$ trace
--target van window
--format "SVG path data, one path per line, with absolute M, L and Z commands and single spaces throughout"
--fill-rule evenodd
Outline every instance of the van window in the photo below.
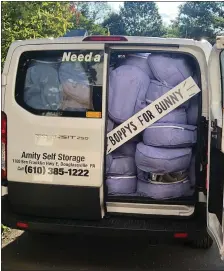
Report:
M 104 51 L 89 51 L 85 50 L 67 51 L 56 51 L 31 51 L 23 53 L 20 57 L 18 66 L 15 91 L 15 97 L 18 104 L 31 113 L 39 115 L 52 115 L 86 117 L 88 111 L 92 111 L 99 112 L 101 117 L 102 107 L 102 96 Z

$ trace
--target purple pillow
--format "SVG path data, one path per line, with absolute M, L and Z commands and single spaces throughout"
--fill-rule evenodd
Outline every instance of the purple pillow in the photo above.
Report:
M 147 104 L 149 104 L 156 100 L 169 91 L 173 88 L 172 86 L 168 86 L 157 80 L 151 80 L 148 90 L 146 94 L 146 100 Z M 179 106 L 179 108 L 182 107 L 186 108 L 189 106 L 189 102 L 187 100 L 186 102 Z M 169 108 L 169 105 L 171 104 L 167 103 L 168 104 L 163 103 L 164 108 Z M 171 101 L 170 101 L 171 103 L 173 102 Z
M 144 171 L 153 173 L 162 174 L 175 172 L 187 170 L 190 164 L 192 153 L 192 148 L 177 148 L 173 149 L 163 148 L 148 146 L 142 143 L 138 143 L 137 145 L 135 158 L 136 166 L 140 169 Z
M 123 65 L 129 65 L 134 66 L 139 68 L 148 75 L 151 79 L 155 79 L 154 74 L 153 76 L 152 70 L 151 70 L 147 60 L 148 54 L 147 55 L 143 54 L 131 54 L 120 64 Z
M 189 194 L 190 188 L 190 184 L 189 179 L 186 179 L 186 180 L 174 183 L 157 184 L 146 181 L 140 180 L 137 181 L 137 193 L 142 196 L 146 196 L 155 199 L 161 200 L 173 198 L 177 198 L 185 196 Z
M 136 176 L 109 176 L 106 180 L 106 184 L 108 188 L 108 194 L 111 195 L 112 195 L 131 194 L 136 192 L 137 180 Z
M 151 69 L 156 79 L 164 84 L 168 86 L 172 86 L 174 87 L 189 77 L 193 75 L 191 68 L 188 64 L 186 58 L 183 56 L 175 56 L 172 54 L 152 54 L 148 56 L 148 62 Z
M 149 86 L 150 80 L 149 76 L 145 75 L 147 74 L 137 67 L 132 66 L 128 65 L 124 65 L 117 68 L 110 73 L 109 80 L 109 101 L 108 112 L 111 119 L 116 123 L 121 123 L 125 121 L 131 117 L 146 106 L 146 102 L 145 97 Z
M 132 157 L 126 157 L 122 155 L 116 153 L 112 153 L 112 161 L 108 167 L 109 167 L 107 174 L 109 176 L 123 176 L 123 175 L 127 176 L 131 176 L 136 175 L 136 170 L 135 159 Z
M 113 121 L 109 118 L 107 120 L 107 133 L 108 133 L 114 129 L 115 127 L 114 128 L 115 125 Z
M 132 141 L 129 141 L 125 143 L 116 149 L 113 153 L 118 154 L 122 156 L 124 156 L 135 157 L 136 147 L 137 143 Z
M 197 125 L 198 119 L 199 110 L 198 101 L 198 95 L 196 95 L 190 99 L 189 109 L 188 107 L 186 114 L 187 112 L 187 120 L 188 124 L 193 125 Z
M 183 147 L 187 147 L 191 146 L 196 143 L 197 135 L 197 126 L 179 124 L 165 123 L 158 123 L 150 126 L 143 131 L 143 141 L 145 145 L 153 146 L 155 147 L 178 148 Z

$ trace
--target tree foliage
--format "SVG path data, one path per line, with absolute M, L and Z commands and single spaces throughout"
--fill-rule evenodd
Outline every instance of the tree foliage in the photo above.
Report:
M 165 30 L 165 34 L 162 36 L 165 38 L 176 38 L 180 37 L 180 34 L 178 25 L 176 21 L 171 21 L 171 24 L 167 26 L 166 26 Z
M 107 30 L 107 29 L 102 26 L 98 24 L 93 22 L 92 20 L 88 19 L 84 16 L 81 13 L 80 16 L 78 23 L 74 17 L 73 23 L 73 27 L 71 28 L 76 29 L 76 28 L 80 29 L 83 29 L 88 30 L 88 34 L 91 35 L 106 35 L 108 31 Z
M 95 2 L 76 2 L 44 2 L 35 1 L 17 2 L 3 1 L 2 6 L 2 63 L 4 62 L 8 49 L 11 43 L 16 40 L 50 37 L 58 37 L 62 36 L 70 29 L 83 29 L 87 30 L 89 34 L 100 34 L 102 35 L 107 34 L 107 29 L 98 24 L 97 22 L 109 8 L 108 3 L 99 2 L 99 5 Z
M 97 2 L 71 2 L 70 5 L 76 16 L 73 17 L 73 21 L 72 28 L 75 29 L 83 29 L 87 30 L 90 35 L 96 34 L 100 35 L 104 35 L 107 34 L 107 29 L 105 28 L 101 25 L 96 22 L 99 18 L 99 14 L 97 12 Z M 99 3 L 98 9 L 106 4 L 108 3 L 104 3 L 100 2 Z
M 50 37 L 56 37 L 63 36 L 66 31 L 72 26 L 72 22 L 71 22 L 73 15 L 70 10 L 68 2 L 45 2 L 31 1 L 23 2 L 3 1 L 2 4 L 2 61 L 4 61 L 9 47 L 12 42 L 16 40 L 20 40 L 37 38 Z
M 103 27 L 107 27 L 108 28 L 111 35 L 126 35 L 125 27 L 124 22 L 120 14 L 118 14 L 114 12 L 112 12 L 104 21 L 102 24 Z
M 177 19 L 169 26 L 165 28 L 155 2 L 130 2 L 126 1 L 118 13 L 112 12 L 107 2 L 64 2 L 26 1 L 24 2 L 2 1 L 2 62 L 5 59 L 9 46 L 13 41 L 27 39 L 49 37 L 58 37 L 62 36 L 70 29 L 86 29 L 91 34 L 99 34 L 103 35 L 108 34 L 108 27 L 111 35 L 117 34 L 124 35 L 128 35 L 160 37 L 178 37 L 199 39 L 204 38 L 213 43 L 216 35 L 223 33 L 224 29 L 224 2 L 186 2 L 180 6 Z
M 124 2 L 124 6 L 120 9 L 119 13 L 112 12 L 107 16 L 102 24 L 104 27 L 108 26 L 111 34 L 116 34 L 138 36 L 148 36 L 157 37 L 161 36 L 165 33 L 165 29 L 163 25 L 162 19 L 158 11 L 158 8 L 155 2 L 145 2 Z
M 155 2 L 124 2 L 124 7 L 121 8 L 120 13 L 121 16 L 124 23 L 124 27 L 126 32 L 128 35 L 145 36 L 159 37 L 165 33 L 163 25 L 162 19 L 158 11 L 158 8 Z
M 95 2 L 73 2 L 77 7 L 77 8 L 85 18 L 96 24 L 100 23 L 111 13 L 111 9 L 107 2 L 99 1 Z
M 224 2 L 202 2 L 187 2 L 181 5 L 179 9 L 179 14 L 177 19 L 175 23 L 178 25 L 180 37 L 188 38 L 192 38 L 200 40 L 200 39 L 204 38 L 213 43 L 215 40 L 215 36 L 219 34 L 223 31 L 224 27 Z

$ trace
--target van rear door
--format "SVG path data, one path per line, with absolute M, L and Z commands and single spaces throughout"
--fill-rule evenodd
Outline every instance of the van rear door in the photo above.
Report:
M 15 212 L 25 214 L 40 216 L 62 218 L 89 219 L 100 219 L 105 215 L 104 190 L 105 129 L 107 58 L 104 48 L 104 44 L 92 44 L 72 43 L 73 40 L 66 39 L 59 43 L 47 39 L 43 42 L 26 44 L 22 43 L 17 45 L 15 50 L 10 50 L 6 61 L 10 63 L 4 71 L 7 81 L 5 88 L 5 100 L 3 108 L 7 118 L 7 172 L 9 200 Z
M 210 96 L 210 140 L 209 153 L 210 153 L 208 166 L 208 181 L 207 222 L 209 231 L 217 242 L 222 258 L 224 258 L 224 221 L 223 217 L 224 211 L 223 207 L 224 205 L 223 197 L 224 193 L 224 135 L 224 97 L 224 37 L 217 37 L 217 41 L 212 50 L 210 55 L 208 71 L 209 76 Z

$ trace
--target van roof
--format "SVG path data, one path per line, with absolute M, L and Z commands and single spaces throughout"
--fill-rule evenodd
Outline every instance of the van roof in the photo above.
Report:
M 181 45 L 186 46 L 195 46 L 200 48 L 204 52 L 207 62 L 212 46 L 209 42 L 205 40 L 201 41 L 197 41 L 192 39 L 180 38 L 167 38 L 153 37 L 131 36 L 102 36 L 98 35 L 97 37 L 97 41 L 83 41 L 83 39 L 90 38 L 94 36 L 88 36 L 84 37 L 79 36 L 73 37 L 63 37 L 55 38 L 51 37 L 47 38 L 31 39 L 14 41 L 11 45 L 8 52 L 9 55 L 12 55 L 13 52 L 17 47 L 29 45 L 54 44 L 73 44 L 77 43 L 90 44 L 102 44 L 108 43 L 116 45 L 123 44 L 133 44 L 131 45 L 138 44 L 148 44 L 168 46 L 172 45 L 181 46 Z M 112 39 L 115 37 L 121 37 L 124 39 L 121 41 L 110 41 L 109 38 L 111 37 Z M 3 72 L 7 70 L 9 63 L 5 62 Z M 108 39 L 105 41 L 99 41 L 100 37 Z M 128 41 L 124 41 L 125 38 Z
M 118 37 L 118 36 L 100 36 L 100 35 L 96 38 L 102 37 L 107 38 L 107 40 L 101 41 L 84 41 L 82 39 L 94 37 L 92 36 L 86 36 L 66 37 L 52 38 L 54 37 L 36 39 L 20 40 L 12 43 L 9 50 L 13 51 L 19 46 L 33 45 L 48 44 L 59 44 L 64 43 L 62 44 L 79 43 L 87 43 L 100 44 L 104 43 L 117 44 L 125 44 L 125 43 L 134 45 L 135 44 L 143 44 L 164 45 L 194 46 L 200 47 L 204 51 L 207 61 L 212 47 L 212 46 L 207 40 L 203 40 L 199 41 L 193 39 L 179 38 L 170 38 L 152 37 L 132 36 L 119 36 L 126 39 L 128 41 L 121 40 L 123 41 L 110 41 L 109 38 Z
M 153 37 L 131 36 L 121 36 L 124 37 L 128 40 L 126 41 L 109 41 L 111 40 L 105 41 L 89 41 L 87 42 L 100 43 L 130 43 L 134 43 L 138 44 L 141 43 L 146 44 L 144 43 L 160 44 L 164 44 L 185 45 L 194 45 L 203 44 L 207 43 L 210 44 L 209 42 L 205 40 L 201 41 L 193 40 L 195 39 L 177 38 L 169 38 Z M 17 45 L 15 46 L 34 44 L 58 43 L 75 43 L 86 42 L 84 41 L 83 40 L 84 36 L 77 36 L 75 37 L 66 37 L 52 38 L 54 37 L 36 39 L 20 40 L 14 42 L 12 43 Z M 108 38 L 114 36 L 105 36 Z M 100 37 L 106 37 L 104 36 L 97 36 Z M 92 36 L 87 36 L 90 37 Z

